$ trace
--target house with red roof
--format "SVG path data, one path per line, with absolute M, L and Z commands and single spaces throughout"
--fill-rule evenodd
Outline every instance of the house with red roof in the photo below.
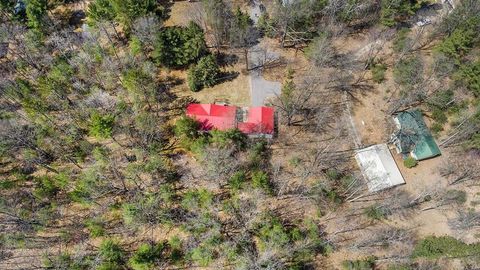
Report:
M 214 129 L 221 130 L 226 130 L 236 128 L 251 137 L 261 137 L 272 138 L 274 134 L 275 117 L 273 108 L 264 106 L 258 107 L 242 107 L 214 104 L 188 104 L 186 111 L 186 115 L 200 122 L 202 130 L 207 131 Z

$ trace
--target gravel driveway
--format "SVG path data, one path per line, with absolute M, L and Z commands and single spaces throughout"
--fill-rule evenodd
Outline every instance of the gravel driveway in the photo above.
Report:
M 261 106 L 268 103 L 268 99 L 277 96 L 281 93 L 281 83 L 279 82 L 264 80 L 262 73 L 262 68 L 258 68 L 250 71 L 250 82 L 251 100 L 252 106 Z M 279 57 L 279 54 L 274 53 L 258 44 L 249 49 L 249 62 L 250 67 L 254 67 L 262 65 L 266 59 L 271 60 Z M 256 24 L 261 14 L 260 4 L 262 3 L 258 0 L 254 0 L 250 12 L 250 17 Z

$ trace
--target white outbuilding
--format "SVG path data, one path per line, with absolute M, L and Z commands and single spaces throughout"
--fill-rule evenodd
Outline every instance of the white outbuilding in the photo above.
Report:
M 356 151 L 355 158 L 367 183 L 368 188 L 370 192 L 374 192 L 393 187 L 398 185 L 405 184 L 405 181 L 398 168 L 395 161 L 392 156 L 391 153 L 386 144 L 378 144 Z

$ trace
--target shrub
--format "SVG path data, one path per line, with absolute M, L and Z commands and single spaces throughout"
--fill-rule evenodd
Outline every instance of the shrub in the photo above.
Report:
M 124 223 L 129 226 L 136 227 L 139 225 L 148 224 L 150 225 L 155 224 L 166 223 L 170 222 L 170 217 L 169 210 L 165 205 L 164 198 L 169 196 L 165 194 L 147 193 L 142 195 L 138 195 L 131 203 L 124 203 L 122 207 L 123 217 Z
M 375 264 L 376 258 L 372 256 L 364 259 L 358 260 L 349 260 L 345 261 L 342 263 L 343 269 L 348 270 L 366 270 L 375 269 Z
M 230 145 L 234 145 L 241 149 L 244 149 L 246 145 L 247 139 L 246 135 L 239 130 L 237 129 L 229 129 L 231 130 L 224 131 L 216 130 L 212 130 L 210 133 L 211 137 L 210 139 L 211 143 L 214 143 L 221 147 L 226 147 Z
M 104 225 L 103 221 L 99 219 L 90 219 L 86 221 L 85 224 L 86 227 L 89 232 L 90 236 L 94 238 L 102 236 L 105 234 Z
M 200 90 L 205 87 L 210 87 L 214 86 L 217 82 L 218 77 L 220 73 L 220 70 L 213 55 L 209 55 L 200 59 L 199 62 L 188 70 L 187 79 L 188 84 L 191 91 L 196 92 Z
M 329 180 L 336 181 L 334 180 L 339 180 L 342 176 L 341 172 L 334 168 L 328 168 L 325 173 Z
M 191 66 L 187 72 L 187 83 L 189 88 L 192 92 L 196 92 L 200 91 L 203 87 L 203 85 L 201 83 L 200 73 L 198 72 L 195 66 Z
M 402 28 L 397 32 L 397 36 L 395 38 L 392 43 L 393 45 L 393 50 L 396 52 L 400 52 L 404 51 L 408 44 L 411 40 L 408 37 L 409 32 L 410 34 L 410 29 L 408 28 Z
M 326 254 L 330 248 L 322 239 L 319 227 L 316 223 L 309 219 L 304 221 L 302 227 L 292 224 L 284 225 L 280 219 L 270 214 L 265 214 L 255 225 L 254 230 L 258 240 L 257 242 L 259 251 L 264 252 L 268 252 L 274 250 L 296 250 L 287 254 L 285 258 L 292 262 L 289 269 L 308 269 L 318 252 Z M 264 265 L 264 269 L 277 269 L 279 266 L 273 263 Z M 304 243 L 310 243 L 307 245 Z
M 44 177 L 37 178 L 36 181 L 37 185 L 33 193 L 36 197 L 41 198 L 47 198 L 55 196 L 60 189 L 54 179 L 48 176 L 42 176 Z
M 48 20 L 47 21 L 48 15 L 47 16 L 48 5 L 48 1 L 46 0 L 31 0 L 27 2 L 26 9 L 27 23 L 30 28 L 37 30 L 41 30 L 39 31 L 45 30 Z
M 267 157 L 268 153 L 267 142 L 263 140 L 257 142 L 252 145 L 251 146 L 248 153 L 248 162 L 249 162 L 248 166 L 253 169 L 257 169 L 263 167 L 261 166 L 265 164 L 265 162 L 264 162 Z
M 235 173 L 230 178 L 228 184 L 229 182 L 229 186 L 234 190 L 237 190 L 242 188 L 243 184 L 246 180 L 246 176 L 244 171 L 240 171 Z
M 468 149 L 480 149 L 480 134 L 474 134 L 465 144 Z
M 109 138 L 112 134 L 115 117 L 111 114 L 108 114 L 102 115 L 96 111 L 91 114 L 90 119 L 90 129 L 89 131 L 90 135 L 99 138 Z
M 432 119 L 438 123 L 443 125 L 444 124 L 446 123 L 448 119 L 444 111 L 441 109 L 437 107 L 438 108 L 434 108 L 432 112 Z
M 419 241 L 416 245 L 413 251 L 412 256 L 415 258 L 421 257 L 425 258 L 434 259 L 446 256 L 456 258 L 460 257 L 475 256 L 480 256 L 480 243 L 472 244 L 467 244 L 450 236 L 443 236 L 439 237 L 433 236 L 427 236 L 427 237 Z
M 200 128 L 200 123 L 194 119 L 186 116 L 182 116 L 184 117 L 179 118 L 175 123 L 174 131 L 177 137 L 185 137 L 190 139 L 195 138 L 198 136 L 198 131 Z
M 89 269 L 92 267 L 91 262 L 88 257 L 75 258 L 70 254 L 66 252 L 63 252 L 53 257 L 45 255 L 43 262 L 43 267 L 46 269 L 67 269 L 76 270 Z
M 190 190 L 186 192 L 181 203 L 184 208 L 189 210 L 200 209 L 206 209 L 210 206 L 213 201 L 213 194 L 209 191 L 205 189 L 199 189 L 197 190 Z
M 162 258 L 161 257 L 164 246 L 163 244 L 158 244 L 154 245 L 150 244 L 141 244 L 137 250 L 129 260 L 128 264 L 132 269 L 137 270 L 147 270 L 154 269 L 156 261 Z
M 451 89 L 447 90 L 439 91 L 432 96 L 428 99 L 428 103 L 429 107 L 433 110 L 436 108 L 442 109 L 446 109 L 453 102 L 451 102 L 454 97 L 454 93 Z
M 2 189 L 6 190 L 11 189 L 16 187 L 16 181 L 14 180 L 10 180 L 6 179 L 6 180 L 0 182 L 0 189 Z
M 416 84 L 421 80 L 423 72 L 423 65 L 419 57 L 411 57 L 400 60 L 394 68 L 393 74 L 395 82 L 401 85 L 407 86 Z
M 415 14 L 415 12 L 419 9 L 424 5 L 428 4 L 430 2 L 427 0 L 381 0 L 381 10 L 380 14 L 381 18 L 380 19 L 382 24 L 389 27 L 395 26 L 397 22 L 400 22 Z
M 295 156 L 289 159 L 289 165 L 293 167 L 297 167 L 299 164 L 300 166 L 300 164 L 302 160 L 297 156 Z
M 365 215 L 369 218 L 373 220 L 380 220 L 385 218 L 386 216 L 385 209 L 377 205 L 373 205 L 368 207 L 364 210 Z
M 434 123 L 433 123 L 430 129 L 431 130 L 433 134 L 438 135 L 438 133 L 439 133 L 444 130 L 443 125 L 437 122 L 436 122 Z
M 446 194 L 446 199 L 449 200 L 453 201 L 458 204 L 460 205 L 465 203 L 467 200 L 467 194 L 465 191 L 461 190 L 448 190 Z
M 264 155 L 268 149 L 268 144 L 266 140 L 262 139 L 262 140 L 255 142 L 251 147 L 251 153 L 255 155 Z
M 191 142 L 187 143 L 182 141 L 182 142 L 187 149 L 188 149 L 194 154 L 198 157 L 202 157 L 202 156 L 204 153 L 205 148 L 209 145 L 210 142 L 209 137 L 205 136 L 200 136 L 200 137 L 196 139 Z
M 142 43 L 138 37 L 133 36 L 130 41 L 129 45 L 130 51 L 133 55 L 139 55 L 141 52 L 142 54 Z
M 282 224 L 278 218 L 272 217 L 266 217 L 263 222 L 262 226 L 259 228 L 257 233 L 260 240 L 259 245 L 260 250 L 264 250 L 270 248 L 281 248 L 287 244 L 291 241 L 290 236 L 286 228 Z
M 480 61 L 475 61 L 477 62 L 461 66 L 458 73 L 455 76 L 457 81 L 461 82 L 468 89 L 472 92 L 475 96 L 480 97 Z
M 404 159 L 403 163 L 404 161 L 404 166 L 407 168 L 411 168 L 415 167 L 418 163 L 419 162 L 412 157 L 410 156 L 405 159 Z
M 59 191 L 64 190 L 69 180 L 67 175 L 63 173 L 60 173 L 53 177 L 48 176 L 44 176 L 34 179 L 37 185 L 33 193 L 36 197 L 41 198 L 49 198 L 55 196 Z
M 252 186 L 255 188 L 259 188 L 264 189 L 267 193 L 271 193 L 272 191 L 267 173 L 266 173 L 262 171 L 253 171 L 252 174 L 251 179 L 252 177 Z
M 320 191 L 320 195 L 324 197 L 330 202 L 336 204 L 340 204 L 343 202 L 343 198 L 340 195 L 337 190 L 331 189 L 321 188 Z
M 99 250 L 99 254 L 103 262 L 110 266 L 119 265 L 122 263 L 125 257 L 125 252 L 121 246 L 117 241 L 110 239 L 104 239 L 100 245 Z
M 476 38 L 477 38 L 477 34 L 474 29 L 464 28 L 458 28 L 449 36 L 442 41 L 436 48 L 439 51 L 445 54 L 450 57 L 454 58 L 457 62 L 468 52 L 469 52 L 473 45 Z
M 377 83 L 380 83 L 384 81 L 385 79 L 385 73 L 387 69 L 387 66 L 384 64 L 375 64 L 371 71 L 372 73 L 372 80 Z
M 213 261 L 214 257 L 212 250 L 208 248 L 201 246 L 200 246 L 191 250 L 189 254 L 190 259 L 194 262 L 195 262 L 202 267 L 206 267 Z
M 182 242 L 180 238 L 177 236 L 173 236 L 168 242 L 169 245 L 171 250 L 170 257 L 171 260 L 175 263 L 176 263 L 180 262 L 183 258 L 182 246 Z

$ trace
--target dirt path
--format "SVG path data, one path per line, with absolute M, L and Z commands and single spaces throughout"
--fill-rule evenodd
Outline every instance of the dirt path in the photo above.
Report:
M 358 149 L 362 146 L 361 139 L 361 138 L 358 132 L 354 121 L 352 116 L 351 101 L 347 93 L 348 92 L 344 92 L 343 97 L 343 101 L 345 105 L 346 114 L 347 114 L 349 121 L 349 132 L 352 137 L 356 149 Z

